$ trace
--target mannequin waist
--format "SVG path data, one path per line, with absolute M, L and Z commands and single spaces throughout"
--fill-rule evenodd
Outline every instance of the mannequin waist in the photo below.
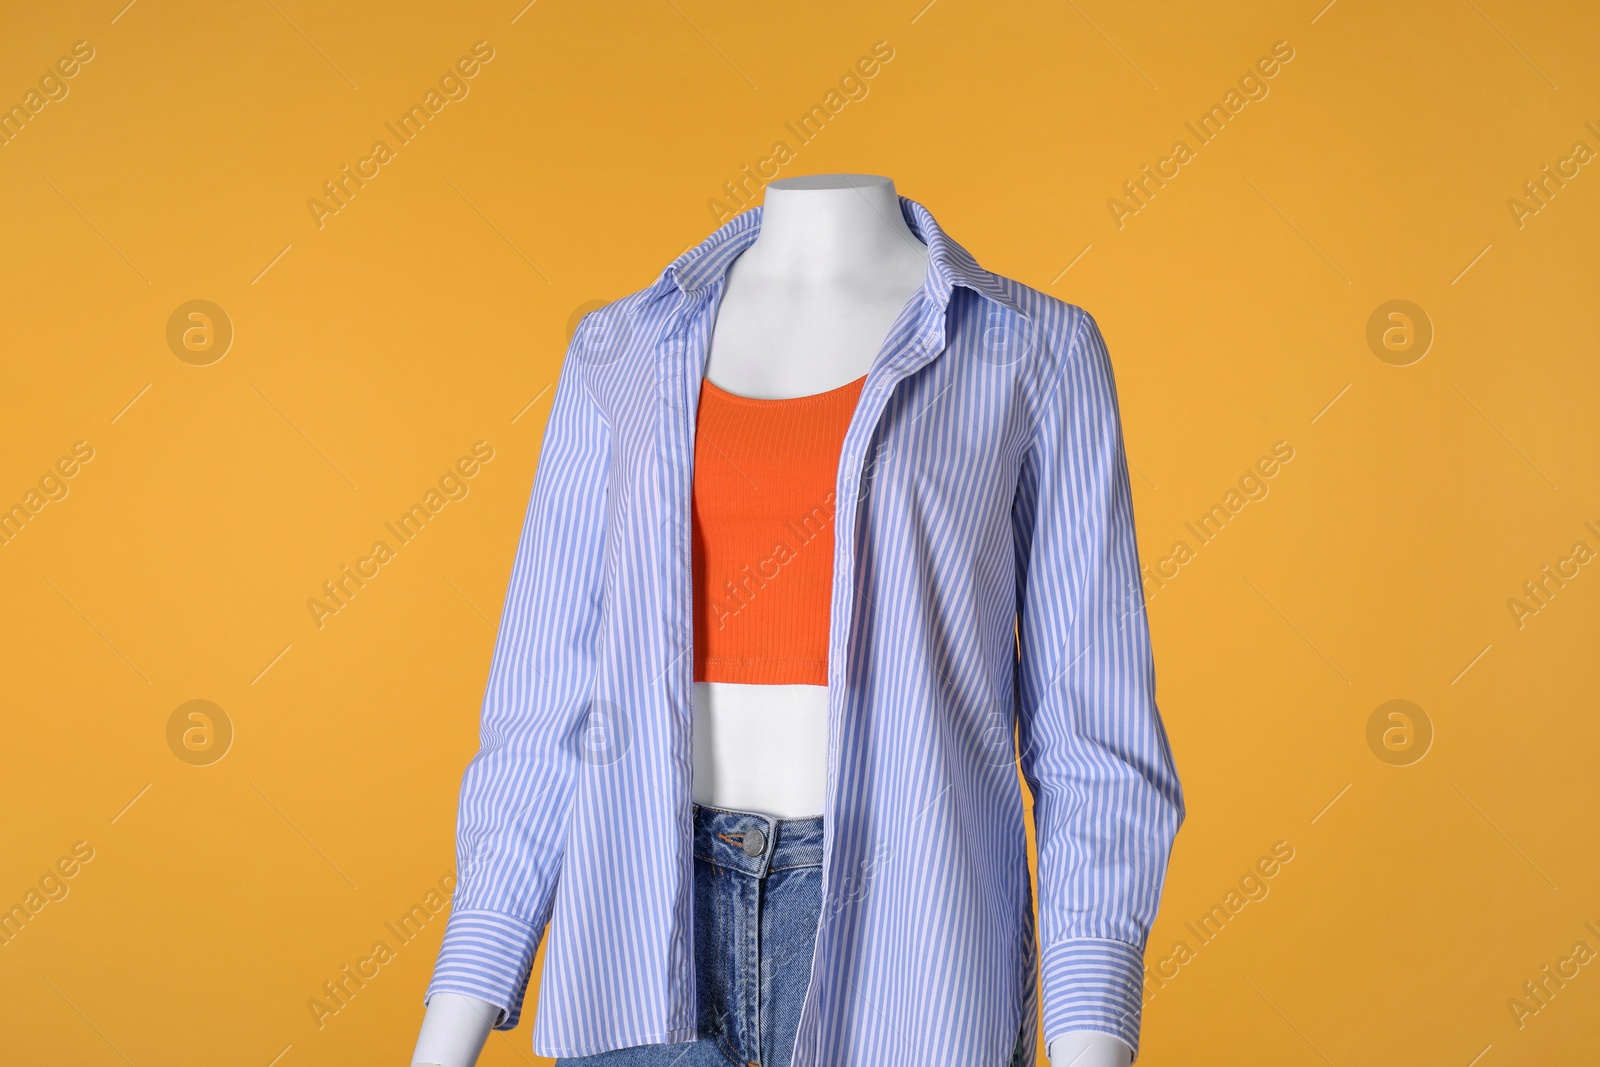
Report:
M 804 818 L 824 814 L 828 739 L 828 687 L 816 685 L 696 682 L 694 686 L 694 745 L 693 798 L 696 803 L 722 808 L 757 812 L 779 818 Z

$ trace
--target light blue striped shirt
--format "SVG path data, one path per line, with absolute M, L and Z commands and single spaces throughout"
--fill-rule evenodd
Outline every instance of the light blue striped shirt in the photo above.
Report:
M 1144 953 L 1184 803 L 1158 708 L 1112 366 L 1096 321 L 1082 309 L 980 268 L 917 201 L 899 198 L 908 226 L 930 248 L 925 282 L 896 319 L 868 374 L 845 439 L 836 484 L 822 915 L 793 1057 L 794 1067 L 1006 1066 L 1021 1034 L 1031 1064 L 1041 996 L 1045 1036 L 1100 1029 L 1138 1048 Z M 564 359 L 489 672 L 478 752 L 463 776 L 458 829 L 459 883 L 430 990 L 474 995 L 505 1009 L 499 1028 L 516 1025 L 541 932 L 549 930 L 532 1044 L 539 1055 L 570 1056 L 696 1037 L 692 896 L 692 619 L 690 503 L 695 411 L 714 319 L 730 263 L 757 238 L 762 208 L 751 207 L 672 262 L 652 285 L 584 316 Z M 1017 762 L 1034 798 L 1038 864 L 1036 931 Z

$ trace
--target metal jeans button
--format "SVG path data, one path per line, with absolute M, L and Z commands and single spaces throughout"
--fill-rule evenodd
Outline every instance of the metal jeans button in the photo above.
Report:
M 766 846 L 766 837 L 761 829 L 752 829 L 744 834 L 742 847 L 746 855 L 753 858 L 762 854 Z

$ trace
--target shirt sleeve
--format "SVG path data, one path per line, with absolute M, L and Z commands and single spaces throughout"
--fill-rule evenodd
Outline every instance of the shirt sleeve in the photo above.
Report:
M 563 854 L 566 820 L 578 759 L 576 731 L 581 730 L 594 675 L 603 596 L 603 551 L 609 429 L 584 380 L 585 363 L 580 359 L 586 323 L 580 325 L 564 361 L 543 440 L 529 505 L 517 548 L 482 705 L 480 747 L 464 773 L 460 796 L 457 835 L 458 878 L 450 915 L 426 1000 L 441 990 L 467 994 L 500 1007 L 496 1029 L 511 1029 L 518 1021 L 537 946 L 550 915 Z
M 1019 587 L 1019 744 L 1021 771 L 1033 795 L 1037 850 L 1043 1028 L 1048 1042 L 1070 1031 L 1103 1030 L 1139 1051 L 1145 941 L 1157 909 L 1173 837 L 1185 816 L 1180 786 L 1154 695 L 1154 675 L 1115 386 L 1108 352 L 1094 318 L 1074 307 L 1071 340 L 1043 375 L 1035 438 L 1021 466 L 1016 507 Z

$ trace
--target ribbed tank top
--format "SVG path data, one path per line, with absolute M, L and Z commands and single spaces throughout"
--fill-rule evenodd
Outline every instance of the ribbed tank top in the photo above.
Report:
M 696 423 L 692 497 L 692 538 L 694 609 L 694 679 L 699 682 L 827 685 L 829 619 L 832 583 L 835 487 L 842 444 L 865 377 L 826 392 L 787 399 L 754 399 L 730 393 L 703 380 Z

